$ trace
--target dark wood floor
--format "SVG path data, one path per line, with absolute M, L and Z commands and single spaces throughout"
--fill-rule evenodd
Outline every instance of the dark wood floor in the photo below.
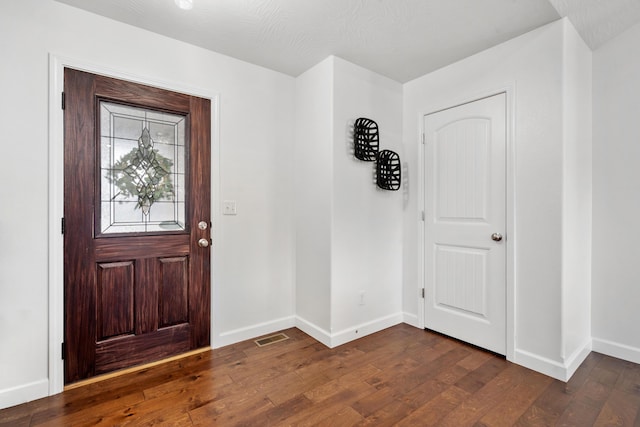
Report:
M 399 325 L 334 349 L 328 349 L 297 329 L 286 330 L 289 340 L 259 348 L 251 340 L 67 391 L 58 395 L 0 411 L 0 425 L 17 426 L 40 425 L 64 426 L 73 425 L 273 426 L 278 425 L 342 426 L 363 425 L 388 426 L 461 426 L 640 425 L 640 366 L 596 353 L 591 354 L 567 384 L 508 362 L 502 358 L 442 336 L 405 325 Z

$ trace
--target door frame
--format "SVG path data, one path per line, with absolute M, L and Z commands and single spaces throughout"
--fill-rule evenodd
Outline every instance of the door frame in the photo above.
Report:
M 64 253 L 63 236 L 61 232 L 61 221 L 64 211 L 64 115 L 61 106 L 62 100 L 61 95 L 64 89 L 64 68 L 69 68 L 183 93 L 211 100 L 211 181 L 210 185 L 211 197 L 211 236 L 219 235 L 217 223 L 220 188 L 220 174 L 219 113 L 219 94 L 197 87 L 189 86 L 177 81 L 157 80 L 147 76 L 141 76 L 118 69 L 77 59 L 49 53 L 49 99 L 48 112 L 49 116 L 48 191 L 48 308 L 49 330 L 48 347 L 49 395 L 60 393 L 64 387 L 64 365 L 61 355 L 61 345 L 64 339 Z M 214 301 L 218 270 L 216 245 L 212 245 L 210 253 L 211 259 L 211 312 L 210 341 L 213 346 L 215 318 Z
M 430 103 L 428 107 L 418 113 L 418 186 L 418 209 L 419 227 L 418 252 L 420 259 L 418 263 L 419 267 L 418 300 L 418 327 L 427 328 L 425 316 L 426 302 L 421 293 L 426 286 L 425 237 L 426 229 L 422 214 L 426 211 L 425 190 L 425 185 L 424 181 L 426 172 L 425 157 L 425 146 L 422 139 L 425 131 L 424 126 L 424 116 L 467 104 L 502 93 L 506 95 L 506 225 L 506 277 L 506 360 L 514 361 L 515 356 L 516 336 L 515 332 L 516 318 L 516 277 L 515 250 L 517 237 L 515 231 L 516 219 L 515 210 L 516 166 L 515 135 L 516 124 L 515 119 L 516 83 L 512 82 L 492 89 Z

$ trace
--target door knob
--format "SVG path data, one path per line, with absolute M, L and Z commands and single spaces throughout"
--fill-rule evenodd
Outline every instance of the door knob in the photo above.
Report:
M 201 247 L 205 248 L 209 246 L 209 241 L 207 240 L 208 239 L 202 238 L 198 240 L 198 245 Z
M 503 237 L 500 233 L 494 233 L 491 235 L 491 239 L 497 242 L 501 241 Z

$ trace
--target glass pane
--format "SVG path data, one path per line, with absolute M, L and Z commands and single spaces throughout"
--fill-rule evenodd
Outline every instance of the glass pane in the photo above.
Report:
M 185 116 L 176 115 L 101 101 L 100 106 L 101 219 L 100 224 L 100 233 L 134 233 L 185 230 L 185 139 Z

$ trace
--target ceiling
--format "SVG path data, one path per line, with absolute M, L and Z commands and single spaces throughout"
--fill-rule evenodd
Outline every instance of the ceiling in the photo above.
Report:
M 594 50 L 640 20 L 640 0 L 314 0 L 194 0 L 194 9 L 187 11 L 177 8 L 173 0 L 57 0 L 57 1 L 160 34 L 294 76 L 298 75 L 330 55 L 335 55 L 400 82 L 408 81 L 565 16 L 569 18 L 589 46 Z

